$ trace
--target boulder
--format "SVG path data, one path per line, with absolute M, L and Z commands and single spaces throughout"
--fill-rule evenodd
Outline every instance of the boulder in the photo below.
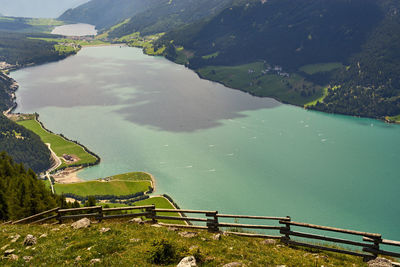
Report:
M 266 240 L 262 240 L 261 243 L 261 244 L 266 245 L 274 245 L 278 243 L 278 241 L 273 239 L 264 239 Z
M 134 218 L 131 220 L 128 221 L 131 223 L 144 224 L 144 221 L 140 218 Z
M 16 250 L 14 249 L 9 249 L 4 252 L 4 256 L 7 256 L 11 254 Z
M 183 258 L 179 263 L 177 266 L 178 267 L 192 267 L 197 266 L 196 261 L 196 260 L 193 256 L 190 256 Z
M 219 234 L 214 234 L 212 238 L 214 239 L 212 240 L 221 240 L 221 234 L 217 233 Z
M 96 258 L 97 259 L 92 259 L 90 262 L 91 265 L 93 265 L 97 263 L 100 263 L 102 261 L 100 259 Z
M 10 238 L 12 238 L 11 242 L 15 243 L 21 236 L 18 234 L 15 235 Z
M 71 225 L 74 229 L 78 229 L 90 227 L 91 223 L 91 222 L 88 218 L 84 218 L 82 219 L 71 224 Z
M 47 237 L 47 234 L 45 233 L 41 235 L 40 234 L 39 238 L 43 238 Z
M 239 262 L 233 262 L 223 265 L 223 267 L 238 267 L 243 266 L 243 264 Z
M 23 258 L 25 262 L 29 262 L 34 258 L 31 256 L 24 256 Z
M 105 233 L 110 231 L 112 229 L 108 228 L 104 228 L 104 227 L 100 229 L 100 233 Z
M 391 261 L 388 260 L 388 259 L 377 257 L 379 258 L 373 259 L 375 260 L 368 261 L 368 267 L 392 267 Z
M 192 238 L 198 235 L 198 233 L 194 232 L 180 232 L 179 235 L 186 238 Z
M 36 244 L 37 242 L 36 236 L 35 238 L 33 235 L 29 234 L 25 237 L 23 244 L 26 246 L 32 246 Z
M 16 261 L 20 258 L 16 255 L 14 254 L 12 254 L 8 256 L 9 259 L 15 261 Z

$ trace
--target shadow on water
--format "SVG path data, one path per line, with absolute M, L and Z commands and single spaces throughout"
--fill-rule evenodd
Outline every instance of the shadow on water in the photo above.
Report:
M 200 79 L 194 72 L 161 58 L 136 55 L 133 59 L 127 59 L 108 57 L 100 57 L 82 54 L 63 61 L 33 68 L 27 74 L 26 81 L 22 85 L 29 88 L 20 93 L 22 99 L 29 99 L 29 103 L 22 103 L 26 109 L 35 110 L 46 106 L 65 107 L 94 106 L 111 106 L 127 120 L 137 124 L 151 127 L 157 130 L 173 132 L 189 132 L 221 126 L 224 120 L 245 117 L 245 111 L 277 107 L 282 104 L 272 99 L 266 98 L 257 98 L 245 93 L 227 88 L 219 84 Z

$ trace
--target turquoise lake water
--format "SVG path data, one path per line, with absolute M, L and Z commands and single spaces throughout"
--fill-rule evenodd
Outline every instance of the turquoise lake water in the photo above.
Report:
M 102 164 L 82 171 L 79 177 L 88 180 L 131 171 L 146 171 L 154 174 L 157 180 L 157 193 L 168 193 L 183 208 L 217 210 L 224 213 L 283 216 L 290 215 L 293 220 L 358 230 L 382 233 L 384 238 L 400 240 L 399 170 L 400 126 L 386 124 L 380 121 L 307 111 L 301 108 L 282 104 L 272 99 L 255 97 L 199 78 L 194 72 L 161 58 L 143 55 L 140 49 L 123 47 L 97 47 L 84 49 L 77 55 L 55 63 L 19 70 L 11 74 L 21 85 L 17 93 L 18 112 L 39 112 L 41 121 L 51 130 L 67 136 L 84 144 L 102 158 Z

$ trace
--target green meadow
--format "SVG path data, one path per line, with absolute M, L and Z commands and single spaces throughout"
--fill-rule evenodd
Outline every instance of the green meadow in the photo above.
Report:
M 39 135 L 41 139 L 45 143 L 51 144 L 51 148 L 55 153 L 58 157 L 62 157 L 63 154 L 74 155 L 80 159 L 72 165 L 79 165 L 92 164 L 96 162 L 97 158 L 85 151 L 83 147 L 73 142 L 67 140 L 58 135 L 49 132 L 42 128 L 39 122 L 33 119 L 31 120 L 27 120 L 17 121 L 18 124 L 21 125 Z M 58 168 L 69 167 L 64 161 Z
M 311 75 L 322 72 L 327 72 L 344 67 L 342 63 L 338 62 L 334 62 L 330 63 L 325 63 L 313 64 L 302 66 L 299 70 L 306 73 Z
M 269 72 L 262 72 L 267 68 L 263 62 L 256 62 L 248 64 L 235 66 L 211 66 L 203 68 L 197 70 L 201 77 L 214 81 L 219 82 L 229 87 L 245 91 L 257 96 L 268 97 L 272 97 L 284 102 L 289 102 L 298 105 L 303 105 L 321 97 L 324 94 L 322 88 L 307 81 L 301 76 L 297 74 L 292 74 L 288 77 L 281 76 L 275 73 Z M 313 94 L 307 95 L 302 95 L 301 90 L 313 91 Z

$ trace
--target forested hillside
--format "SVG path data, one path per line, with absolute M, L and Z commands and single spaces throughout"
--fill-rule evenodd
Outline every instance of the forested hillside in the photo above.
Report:
M 45 144 L 41 140 L 39 136 L 12 121 L 8 119 L 2 114 L 0 114 L 0 152 L 5 151 L 18 163 L 23 163 L 26 167 L 31 169 L 38 173 L 49 169 L 51 165 L 50 152 Z
M 75 22 L 88 23 L 94 25 L 99 29 L 102 29 L 110 27 L 147 9 L 156 5 L 161 0 L 91 0 L 91 1 L 73 9 L 69 9 L 58 18 L 61 20 L 71 22 Z
M 1 72 L 0 73 L 0 111 L 4 111 L 7 110 L 13 106 L 13 95 L 12 95 L 15 91 L 16 90 L 16 86 L 14 84 L 14 80 L 13 80 L 6 75 Z
M 27 171 L 21 164 L 17 164 L 5 153 L 0 153 L 0 221 L 25 217 L 31 215 L 47 210 L 56 206 L 56 197 L 52 195 L 50 191 L 45 187 L 44 183 L 37 179 L 35 173 L 30 170 Z
M 190 65 L 194 68 L 210 65 L 233 65 L 265 60 L 269 63 L 279 65 L 293 71 L 304 65 L 325 62 L 344 62 L 354 53 L 358 52 L 365 41 L 369 32 L 379 23 L 383 15 L 375 0 L 338 0 L 334 1 L 324 0 L 300 0 L 296 1 L 288 0 L 271 0 L 264 3 L 260 1 L 249 1 L 248 3 L 227 8 L 217 16 L 208 21 L 194 25 L 190 25 L 182 30 L 176 30 L 166 35 L 165 39 L 174 41 L 174 43 L 194 52 L 194 56 L 190 61 Z M 218 56 L 206 58 L 202 57 L 218 52 Z
M 195 22 L 209 16 L 215 15 L 229 4 L 234 0 L 172 0 L 174 1 L 167 0 L 160 0 L 156 6 L 151 7 L 145 11 L 132 16 L 128 22 L 114 29 L 109 35 L 112 38 L 120 37 L 134 33 L 139 32 L 144 35 L 159 33 L 168 31 L 189 23 Z
M 316 109 L 327 112 L 331 112 L 382 118 L 388 116 L 395 116 L 400 114 L 400 5 L 399 1 L 381 1 L 382 10 L 384 11 L 385 17 L 369 36 L 362 50 L 350 59 L 347 71 L 342 71 L 338 77 L 334 82 L 340 85 L 336 90 L 330 90 L 323 102 L 317 104 Z
M 214 17 L 168 32 L 155 46 L 167 46 L 166 56 L 174 61 L 187 64 L 191 68 L 196 70 L 205 78 L 220 81 L 232 87 L 247 91 L 255 95 L 275 97 L 285 102 L 303 105 L 313 98 L 319 100 L 317 105 L 312 104 L 308 107 L 325 111 L 381 118 L 400 114 L 399 60 L 400 2 L 392 0 L 338 0 L 334 1 L 326 0 L 279 0 L 259 1 L 254 0 L 228 7 Z M 243 66 L 242 77 L 248 72 L 255 73 L 256 78 L 249 80 L 247 86 L 235 86 L 235 79 L 224 66 Z M 271 79 L 277 84 L 277 79 L 265 78 L 268 71 L 273 70 L 275 65 L 282 89 L 286 93 L 270 93 Z M 257 71 L 246 64 L 264 61 L 264 70 Z M 325 86 L 330 85 L 332 89 L 327 90 L 327 97 L 314 85 Z
M 44 34 L 26 34 L 0 31 L 0 62 L 4 61 L 10 64 L 22 66 L 30 64 L 40 64 L 53 61 L 59 60 L 64 58 L 68 55 L 64 54 L 60 54 L 55 48 L 56 43 L 39 40 L 32 38 L 46 37 L 50 37 L 54 38 L 54 35 Z

